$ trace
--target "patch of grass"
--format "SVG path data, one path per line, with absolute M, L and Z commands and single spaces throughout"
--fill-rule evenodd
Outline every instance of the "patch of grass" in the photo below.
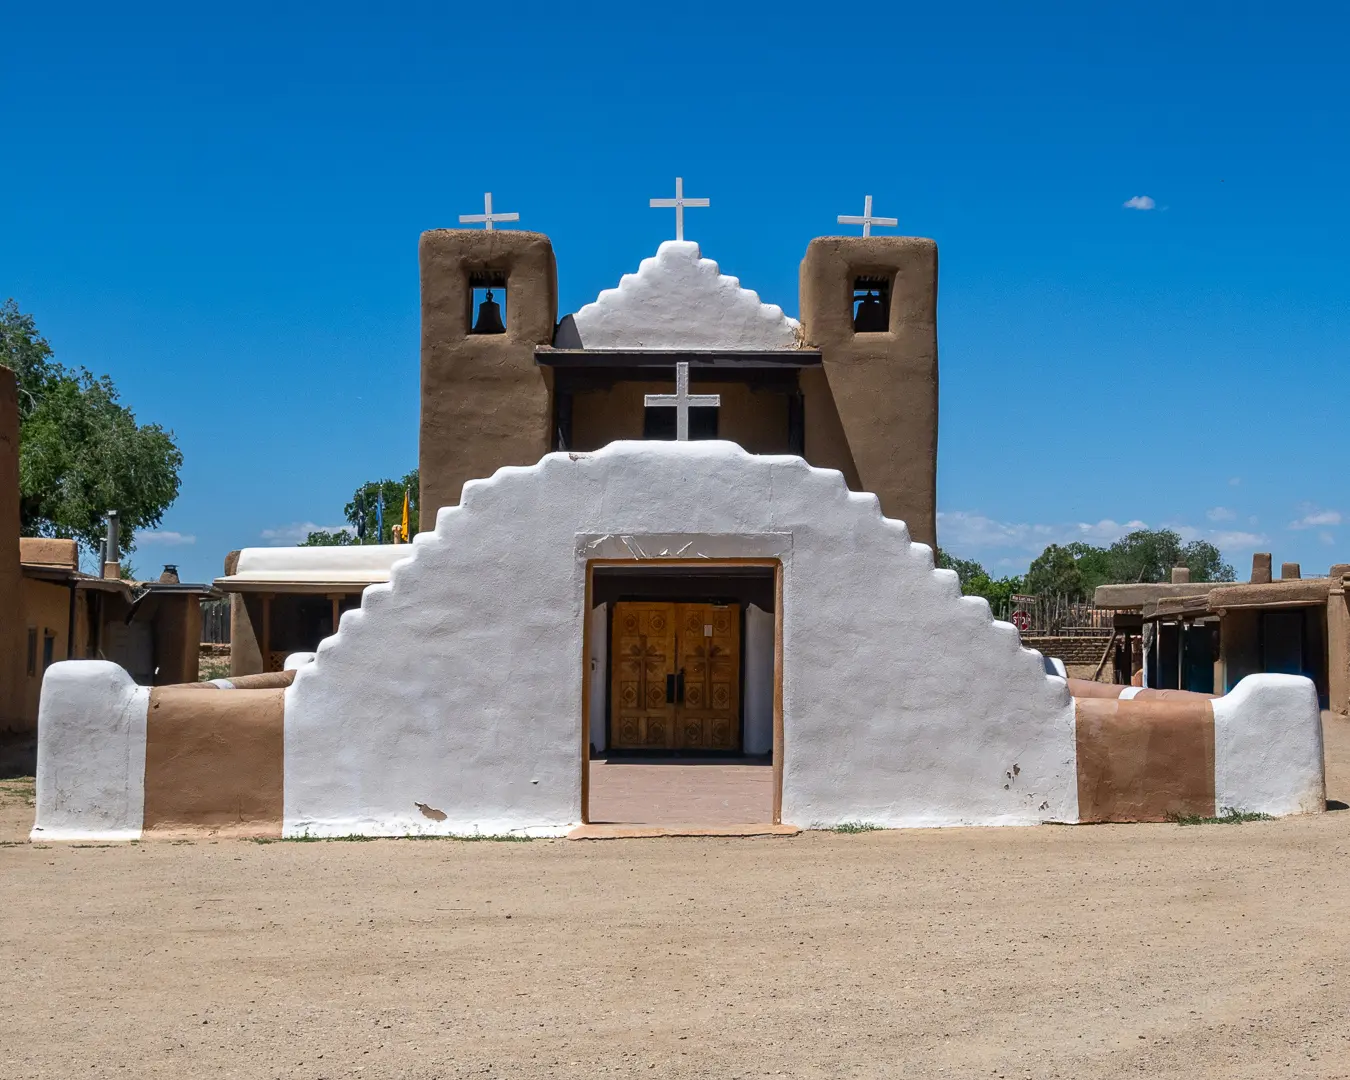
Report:
M 0 847 L 4 847 L 27 846 L 28 841 L 10 840 L 0 840 Z
M 100 843 L 75 843 L 68 846 L 73 850 L 84 849 L 102 849 L 111 848 L 119 845 Z
M 1271 815 L 1258 812 L 1247 812 L 1239 811 L 1233 808 L 1223 808 L 1220 814 L 1216 816 L 1169 814 L 1167 820 L 1172 823 L 1183 826 L 1218 824 L 1239 824 L 1244 822 L 1272 820 Z
M 874 823 L 858 821 L 860 822 L 847 822 L 831 827 L 828 831 L 845 834 L 855 834 L 876 831 L 880 831 L 882 827 Z

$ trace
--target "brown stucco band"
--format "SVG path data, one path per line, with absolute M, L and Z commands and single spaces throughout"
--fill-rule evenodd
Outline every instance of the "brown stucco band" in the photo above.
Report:
M 283 689 L 245 690 L 228 693 L 202 693 L 186 687 L 158 687 L 151 689 L 147 729 L 144 822 L 145 832 L 280 837 L 283 817 Z
M 1092 698 L 1117 699 L 1127 686 L 1119 684 L 1110 684 L 1075 678 L 1069 678 L 1067 682 L 1071 695 L 1076 699 Z
M 227 680 L 235 690 L 248 690 L 280 688 L 290 686 L 293 682 L 297 672 L 293 669 L 288 671 L 259 673 L 250 675 L 230 676 Z
M 1085 822 L 1164 821 L 1175 815 L 1213 816 L 1215 812 L 1215 743 L 1213 710 L 1208 700 L 1113 701 L 1099 698 L 1078 700 L 1075 704 L 1079 820 Z

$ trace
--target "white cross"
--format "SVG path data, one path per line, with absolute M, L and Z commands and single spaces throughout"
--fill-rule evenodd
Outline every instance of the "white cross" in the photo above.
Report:
M 839 215 L 837 219 L 839 224 L 862 224 L 862 237 L 869 237 L 871 232 L 871 226 L 875 224 L 880 226 L 893 227 L 898 225 L 898 218 L 874 217 L 872 213 L 873 197 L 866 194 L 864 212 L 862 216 Z
M 459 215 L 459 221 L 462 225 L 483 222 L 487 231 L 493 230 L 494 222 L 511 221 L 519 221 L 519 213 L 506 213 L 494 214 L 492 210 L 492 195 L 489 191 L 484 197 L 484 213 L 472 215 Z
M 674 208 L 676 213 L 676 241 L 684 240 L 683 231 L 683 211 L 685 207 L 710 207 L 710 200 L 706 198 L 684 198 L 682 184 L 682 178 L 677 177 L 675 181 L 675 195 L 674 199 L 656 198 L 649 199 L 651 208 Z
M 689 383 L 689 362 L 677 362 L 676 367 L 676 394 L 645 394 L 643 403 L 648 407 L 676 407 L 676 441 L 689 441 L 689 408 L 694 407 L 720 407 L 720 394 L 691 395 L 688 391 Z

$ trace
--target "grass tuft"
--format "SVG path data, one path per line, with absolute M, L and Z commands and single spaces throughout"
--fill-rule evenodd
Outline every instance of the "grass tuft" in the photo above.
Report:
M 295 843 L 342 842 L 369 842 L 381 840 L 429 840 L 471 842 L 483 841 L 512 843 L 533 841 L 533 837 L 527 835 L 509 834 L 411 834 L 400 836 L 379 836 L 356 834 L 329 837 L 304 834 L 299 836 L 276 838 L 249 837 L 250 842 L 258 844 L 267 844 L 279 842 Z
M 868 822 L 847 822 L 832 827 L 828 830 L 836 833 L 849 834 L 855 834 L 881 830 L 881 826 Z
M 1168 815 L 1168 821 L 1181 826 L 1219 824 L 1239 824 L 1244 822 L 1272 820 L 1271 815 L 1258 812 L 1247 812 L 1239 811 L 1233 808 L 1224 808 L 1218 816 L 1186 815 L 1173 813 Z

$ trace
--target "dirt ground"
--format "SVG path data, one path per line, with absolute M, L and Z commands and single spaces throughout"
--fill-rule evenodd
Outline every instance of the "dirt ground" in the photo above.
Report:
M 1350 1076 L 1350 812 L 1240 825 L 1055 827 L 803 835 L 794 838 L 597 841 L 158 842 L 121 845 L 28 845 L 31 784 L 0 782 L 0 940 L 7 972 L 0 984 L 0 1078 L 39 1077 L 712 1077 L 1254 1078 Z M 1327 722 L 1329 797 L 1350 802 L 1350 723 Z

